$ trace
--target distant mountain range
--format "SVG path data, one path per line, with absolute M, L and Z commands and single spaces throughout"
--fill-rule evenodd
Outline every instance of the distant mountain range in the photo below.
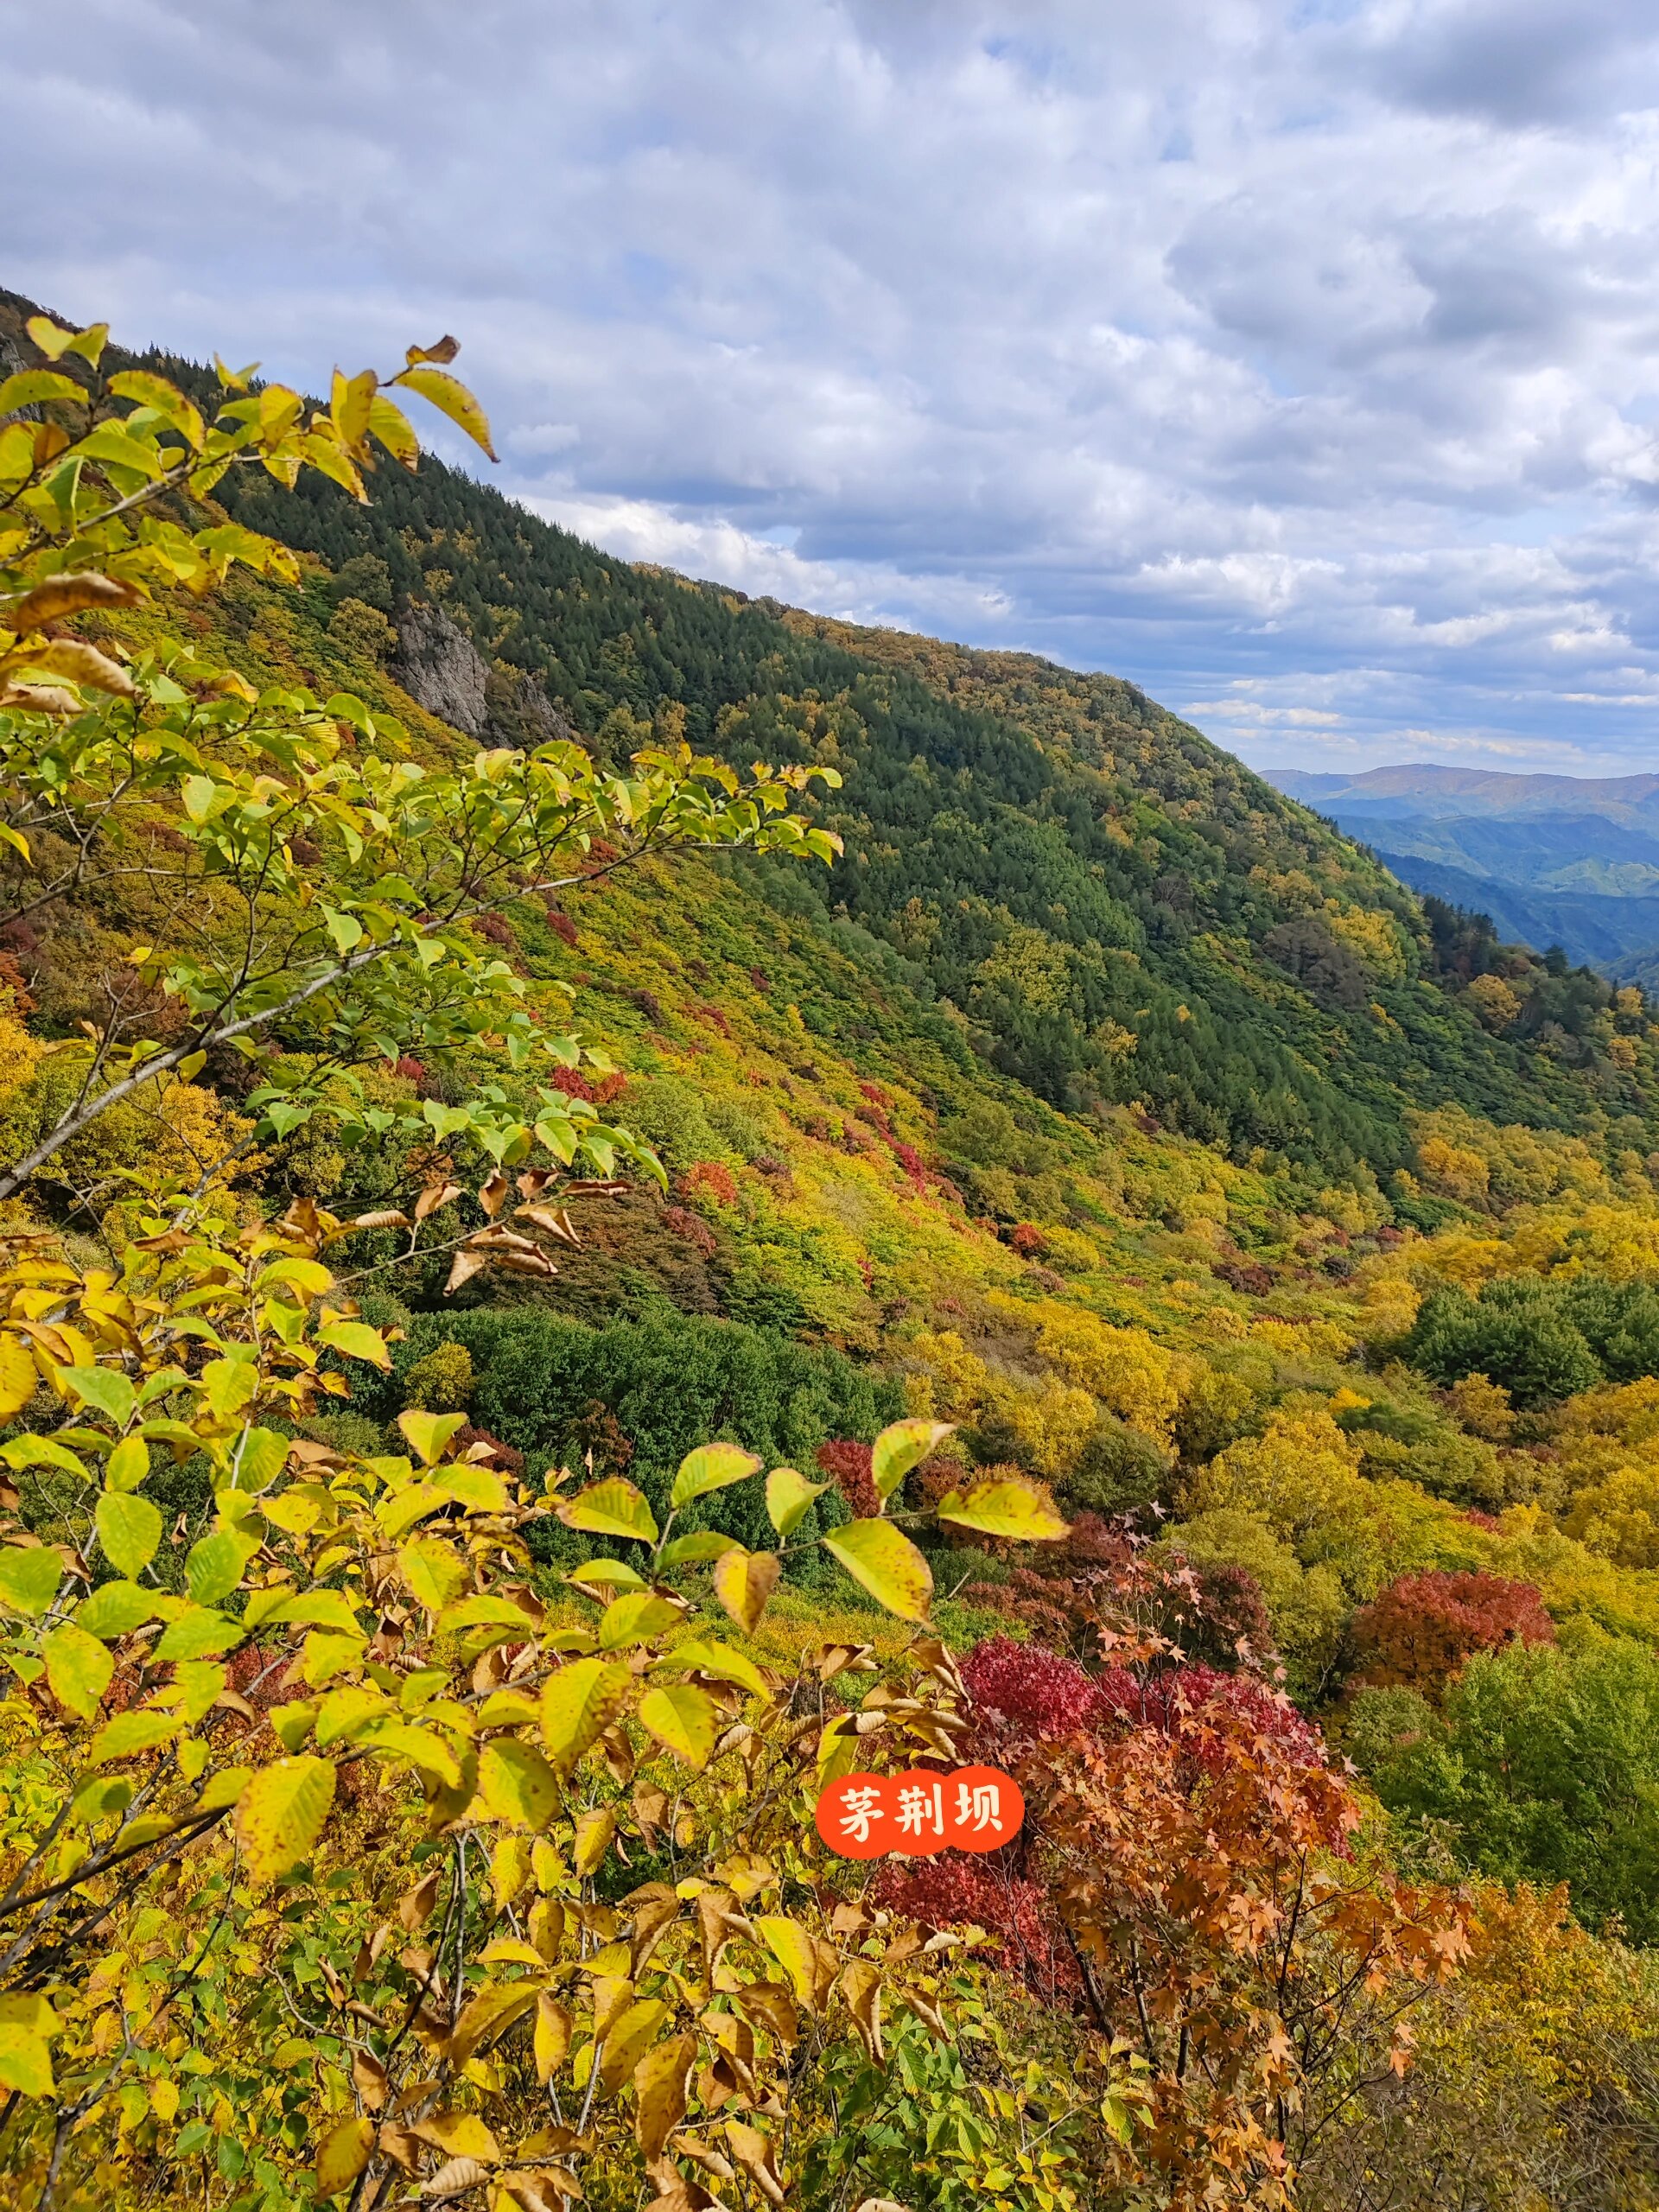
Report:
M 1418 891 L 1489 914 L 1503 936 L 1542 950 L 1558 944 L 1569 957 L 1621 979 L 1659 979 L 1659 773 L 1605 779 L 1516 774 L 1417 764 L 1379 768 L 1352 776 L 1285 769 L 1263 771 L 1266 779 L 1367 843 L 1395 874 Z

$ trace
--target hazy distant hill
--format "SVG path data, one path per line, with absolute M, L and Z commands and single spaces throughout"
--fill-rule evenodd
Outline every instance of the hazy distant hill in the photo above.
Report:
M 1659 775 L 1603 779 L 1514 774 L 1420 764 L 1375 769 L 1353 777 L 1287 770 L 1267 772 L 1268 780 L 1365 841 L 1402 879 L 1418 890 L 1489 913 L 1503 933 L 1541 950 L 1558 943 L 1572 958 L 1622 976 L 1649 972 L 1659 961 Z

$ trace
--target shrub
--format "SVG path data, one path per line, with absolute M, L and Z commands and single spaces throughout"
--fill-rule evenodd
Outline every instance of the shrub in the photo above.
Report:
M 441 1344 L 408 1370 L 404 1383 L 404 1403 L 409 1408 L 442 1413 L 465 1410 L 471 1403 L 475 1385 L 471 1354 L 464 1344 L 451 1341 Z
M 880 1502 L 874 1484 L 871 1446 L 851 1440 L 833 1440 L 819 1446 L 815 1455 L 817 1465 L 836 1484 L 849 1508 L 858 1517 L 874 1516 L 880 1510 Z
M 1036 1643 L 1018 1643 L 1001 1635 L 977 1645 L 963 1660 L 959 1672 L 974 1706 L 987 1708 L 1021 1733 L 1041 1741 L 1065 1737 L 1090 1726 L 1103 1711 L 1098 1687 L 1077 1663 Z

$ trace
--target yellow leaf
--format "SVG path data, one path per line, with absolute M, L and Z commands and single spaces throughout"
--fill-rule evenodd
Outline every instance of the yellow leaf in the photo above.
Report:
M 467 1417 L 464 1414 L 440 1414 L 412 1409 L 398 1414 L 397 1424 L 425 1466 L 435 1465 L 450 1439 L 466 1424 Z
M 885 1519 L 862 1519 L 829 1532 L 823 1540 L 826 1549 L 880 1603 L 899 1618 L 924 1623 L 927 1618 L 932 1591 L 931 1572 L 924 1556 L 902 1531 Z
M 766 1478 L 766 1495 L 768 1515 L 780 1539 L 785 1539 L 792 1533 L 816 1499 L 829 1485 L 810 1484 L 794 1468 L 781 1467 L 772 1470 Z
M 1022 1541 L 1051 1541 L 1068 1535 L 1070 1529 L 1033 1486 L 1013 1478 L 975 1483 L 965 1491 L 952 1491 L 936 1507 L 936 1518 L 995 1536 Z
M 593 1873 L 602 1861 L 615 1835 L 617 1816 L 611 1807 L 592 1808 L 582 1814 L 575 1825 L 572 1859 L 577 1874 L 584 1878 Z
M 601 1619 L 597 1633 L 601 1650 L 618 1649 L 651 1638 L 680 1621 L 683 1608 L 648 1590 L 629 1592 L 610 1603 Z
M 545 1991 L 538 1998 L 533 2045 L 534 2063 L 538 2083 L 544 2086 L 550 2075 L 563 2062 L 569 2049 L 574 2024 L 569 2011 Z
M 781 1561 L 777 1554 L 767 1553 L 751 1554 L 739 1548 L 725 1552 L 715 1564 L 712 1577 L 715 1596 L 734 1620 L 747 1633 L 754 1632 L 781 1573 Z
M 785 1917 L 769 1916 L 756 1920 L 755 1928 L 788 1977 L 798 2002 L 810 2011 L 814 2009 L 817 1966 L 817 1949 L 812 1937 L 796 1923 Z
M 46 1637 L 41 1648 L 53 1694 L 70 1711 L 88 1720 L 95 1715 L 114 1672 L 114 1659 L 103 1643 L 71 1621 L 60 1624 Z
M 644 1998 L 629 2005 L 609 2031 L 603 2045 L 599 2069 L 600 2084 L 607 2095 L 612 2094 L 630 2077 L 670 2015 L 668 2006 L 659 1999 Z
M 543 1697 L 541 1725 L 543 1745 L 557 1772 L 567 1772 L 624 1711 L 633 1679 L 626 1665 L 591 1657 L 576 1660 L 559 1669 L 546 1684 Z
M 698 1771 L 706 1765 L 713 1751 L 717 1731 L 717 1712 L 711 1697 L 691 1684 L 653 1687 L 644 1694 L 639 1708 L 639 1720 L 671 1753 Z
M 768 1685 L 757 1666 L 746 1656 L 725 1646 L 701 1638 L 695 1638 L 677 1646 L 654 1663 L 653 1673 L 674 1670 L 704 1673 L 718 1679 L 736 1682 L 756 1696 L 768 1695 Z
M 537 1751 L 509 1737 L 486 1744 L 479 1758 L 479 1792 L 493 1817 L 537 1831 L 545 1828 L 559 1808 L 561 1794 L 555 1771 Z
M 872 1456 L 872 1476 L 878 1493 L 885 1501 L 913 1468 L 952 1432 L 952 1425 L 918 1418 L 902 1421 L 884 1429 L 875 1440 Z
M 685 2116 L 689 2076 L 697 2052 L 695 2037 L 683 2034 L 657 2045 L 637 2063 L 633 2077 L 636 2094 L 635 2130 L 639 2146 L 647 2164 L 661 2155 L 670 2137 Z
M 660 1531 L 647 1501 L 637 1486 L 619 1476 L 592 1485 L 555 1507 L 559 1519 L 570 1529 L 655 1543 Z
M 337 2195 L 351 2186 L 366 2165 L 374 2144 L 375 2125 L 372 2119 L 363 2116 L 341 2120 L 324 2135 L 318 2148 L 315 2167 L 316 2193 L 323 2197 Z
M 20 1338 L 10 1334 L 0 1336 L 0 1421 L 9 1421 L 26 1404 L 35 1390 L 39 1377 L 34 1360 Z
M 463 2008 L 448 2046 L 447 2054 L 453 2066 L 462 2067 L 533 2006 L 538 1993 L 537 1985 L 526 1980 L 513 1983 L 488 1986 L 478 1992 Z M 487 2152 L 469 2149 L 461 2154 L 499 2158 L 499 2152 Z
M 29 2029 L 16 2024 L 0 2024 L 0 2086 L 27 2097 L 47 2097 L 54 2094 L 54 2082 L 48 2049 L 43 2039 Z
M 240 1795 L 236 1811 L 236 1829 L 250 1879 L 258 1886 L 290 1871 L 306 1858 L 321 1834 L 334 1800 L 336 1779 L 334 1764 L 314 1756 L 282 1758 L 256 1773 Z
M 494 461 L 498 459 L 492 444 L 487 420 L 474 397 L 463 384 L 443 370 L 423 363 L 413 363 L 391 381 L 416 391 L 457 424 Z
M 454 1599 L 467 1580 L 467 1565 L 454 1546 L 437 1539 L 422 1536 L 403 1546 L 397 1553 L 398 1568 L 407 1588 L 426 1611 L 437 1615 Z
M 452 2109 L 443 2111 L 411 2128 L 411 2133 L 451 2157 L 472 2158 L 490 2164 L 500 2164 L 501 2154 L 497 2140 L 486 2123 L 475 2114 Z

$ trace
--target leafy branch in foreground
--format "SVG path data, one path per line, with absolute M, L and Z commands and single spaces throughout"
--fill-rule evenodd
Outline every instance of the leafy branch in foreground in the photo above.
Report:
M 200 504 L 232 467 L 260 464 L 286 485 L 315 467 L 360 496 L 377 448 L 413 467 L 419 445 L 390 391 L 416 391 L 489 448 L 477 402 L 447 371 L 454 341 L 416 350 L 395 378 L 338 378 L 328 409 L 308 408 L 298 392 L 220 371 L 224 400 L 212 425 L 178 387 L 146 370 L 101 373 L 105 327 L 69 334 L 36 317 L 30 335 L 58 364 L 0 382 L 0 416 L 27 407 L 42 416 L 0 429 L 0 920 L 20 919 L 67 899 L 100 898 L 136 941 L 105 988 L 105 1016 L 50 1048 L 61 1060 L 37 1125 L 0 1173 L 0 1199 L 22 1190 L 114 1106 L 174 1074 L 188 1080 L 216 1046 L 257 1058 L 274 1038 L 307 1069 L 305 1081 L 259 1096 L 268 1134 L 284 1135 L 315 1109 L 333 1074 L 412 1052 L 439 1072 L 484 1051 L 519 1077 L 580 1059 L 556 986 L 531 988 L 473 926 L 506 899 L 552 894 L 629 861 L 682 847 L 732 846 L 831 859 L 839 842 L 790 810 L 824 769 L 756 766 L 746 778 L 682 745 L 639 752 L 625 775 L 603 771 L 574 742 L 481 752 L 461 766 L 414 761 L 402 726 L 353 696 L 251 685 L 171 641 L 131 656 L 68 626 L 168 588 L 207 594 L 236 563 L 282 581 L 298 574 L 287 548 L 203 513 Z M 557 1091 L 487 1149 L 517 1165 L 538 1140 L 566 1166 L 610 1167 Z
M 276 2050 L 241 2121 L 251 2140 L 267 2131 L 296 2188 L 367 2207 L 405 2177 L 427 2198 L 471 2195 L 544 2212 L 605 2174 L 638 2177 L 689 2212 L 707 2175 L 783 2202 L 801 2157 L 816 2054 L 848 2036 L 880 2063 L 884 2000 L 942 2031 L 929 1953 L 851 1895 L 814 1836 L 810 1807 L 825 1781 L 885 1756 L 952 1758 L 962 1721 L 953 1662 L 924 1634 L 887 1681 L 868 1647 L 833 1646 L 784 1675 L 746 1650 L 780 1576 L 783 1551 L 821 1541 L 889 1611 L 925 1623 L 931 1586 L 925 1559 L 887 1514 L 904 1478 L 944 1436 L 931 1421 L 900 1421 L 874 1448 L 880 1512 L 818 1536 L 812 1484 L 788 1468 L 766 1478 L 779 1551 L 755 1553 L 696 1524 L 700 1500 L 761 1471 L 753 1454 L 715 1442 L 680 1465 L 665 1527 L 629 1482 L 512 1481 L 486 1443 L 457 1448 L 462 1416 L 404 1412 L 402 1452 L 355 1457 L 291 1433 L 313 1409 L 346 1393 L 341 1361 L 391 1362 L 321 1257 L 330 1226 L 311 1209 L 241 1230 L 210 1208 L 187 1223 L 157 1213 L 111 1270 L 81 1270 L 44 1236 L 14 1236 L 0 1287 L 0 1421 L 25 1417 L 0 1461 L 62 1533 L 48 1544 L 14 1524 L 0 1550 L 0 1657 L 20 1685 L 0 1720 L 33 1740 L 0 1780 L 0 2084 L 10 2091 L 0 2154 L 54 2190 L 69 2145 L 191 2104 L 214 2042 Z M 951 1493 L 938 1517 L 1002 1537 L 1064 1535 L 1037 1490 L 1000 1478 Z M 639 1548 L 575 1568 L 556 1603 L 531 1585 L 524 1525 L 551 1510 L 569 1527 Z M 168 1462 L 200 1459 L 212 1472 L 213 1525 L 177 1560 L 153 1494 Z M 187 1891 L 203 1932 L 188 1959 L 156 1937 Z M 742 1638 L 731 1642 L 692 1618 L 702 1572 Z M 319 1900 L 302 1929 L 282 1908 L 286 1896 Z

